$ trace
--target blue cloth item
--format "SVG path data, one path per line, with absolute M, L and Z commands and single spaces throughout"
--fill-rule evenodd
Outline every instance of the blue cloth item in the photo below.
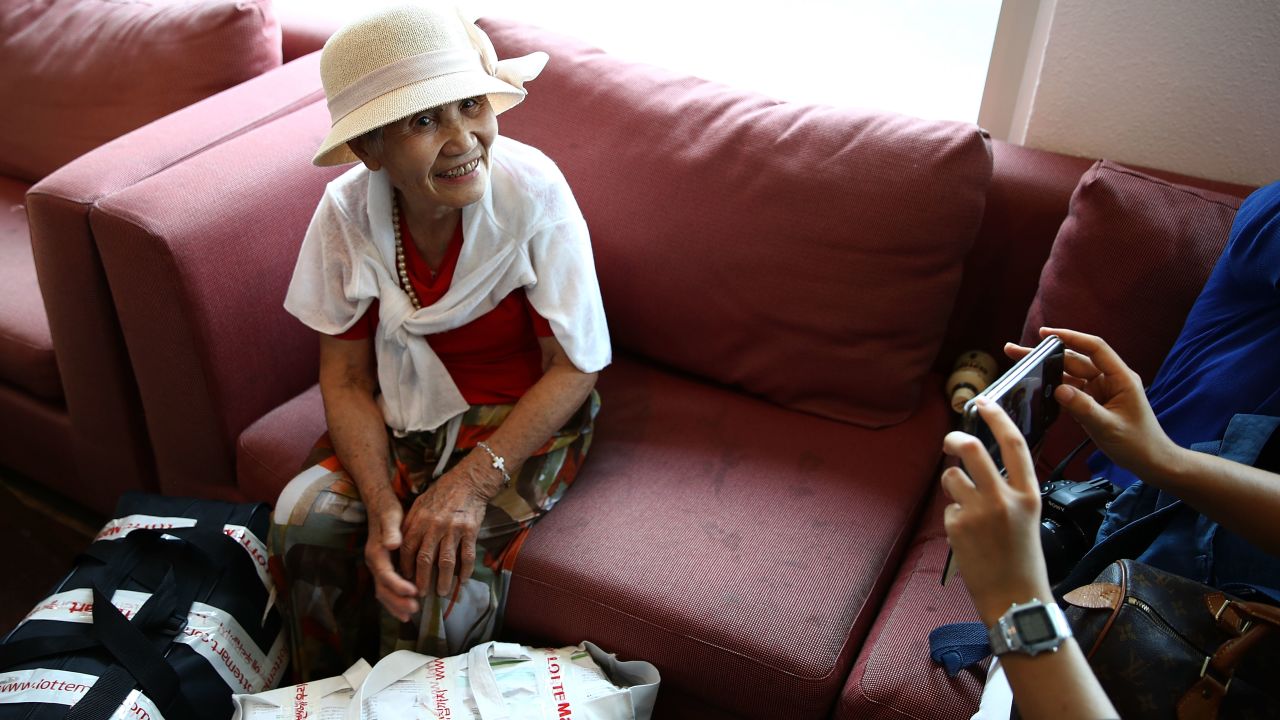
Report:
M 1256 190 L 1240 206 L 1223 252 L 1187 318 L 1179 336 L 1149 388 L 1147 396 L 1166 433 L 1182 447 L 1223 437 L 1228 421 L 1237 414 L 1280 415 L 1280 319 L 1280 181 Z M 1129 488 L 1138 478 L 1098 453 L 1089 460 L 1094 475 L 1104 476 L 1120 487 Z
M 936 663 L 942 664 L 950 677 L 955 677 L 964 668 L 979 662 L 992 654 L 987 628 L 980 622 L 965 622 L 942 625 L 929 633 L 930 658 Z
M 1163 430 L 1179 445 L 1253 465 L 1275 426 L 1271 416 L 1280 416 L 1280 315 L 1280 181 L 1253 192 L 1240 207 L 1223 252 L 1147 394 Z M 1096 537 L 1099 545 L 1126 526 L 1170 506 L 1180 506 L 1161 516 L 1167 526 L 1135 560 L 1214 586 L 1239 583 L 1263 587 L 1280 587 L 1280 561 L 1181 503 L 1177 497 L 1148 486 L 1098 453 L 1089 462 L 1094 472 L 1127 489 L 1111 504 Z
M 1112 519 L 1119 525 L 1088 552 L 1054 592 L 1061 593 L 1091 582 L 1104 568 L 1116 560 L 1138 554 L 1137 561 L 1225 590 L 1239 597 L 1266 602 L 1280 602 L 1280 559 L 1265 553 L 1204 517 L 1176 498 L 1139 482 L 1130 487 L 1113 503 Z M 943 664 L 949 677 L 991 655 L 986 628 L 980 622 L 945 624 L 929 634 L 930 655 L 934 662 Z M 1239 415 L 1231 419 L 1223 439 L 1192 448 L 1253 466 L 1280 426 L 1280 417 Z
M 1090 581 L 1106 564 L 1123 557 L 1132 557 L 1140 562 L 1219 588 L 1230 585 L 1280 589 L 1280 559 L 1265 552 L 1197 512 L 1172 495 L 1138 482 L 1126 489 L 1112 504 L 1097 543 L 1060 586 L 1065 590 Z M 1238 415 L 1230 420 L 1222 440 L 1193 445 L 1193 450 L 1217 455 L 1247 465 L 1256 465 L 1263 450 L 1280 427 L 1280 416 Z
M 1183 328 L 1146 394 L 1165 432 L 1179 445 L 1253 465 L 1280 423 L 1280 313 L 1280 181 L 1253 192 L 1239 208 L 1224 250 L 1188 316 Z M 1146 485 L 1128 471 L 1097 452 L 1089 461 L 1094 476 L 1103 476 L 1126 490 L 1110 505 L 1094 546 L 1059 587 L 1058 593 L 1091 582 L 1107 564 L 1122 557 L 1133 557 L 1142 562 L 1243 596 L 1280 599 L 1280 561 L 1196 512 L 1174 496 Z M 981 659 L 991 652 L 981 623 L 962 623 L 939 627 L 930 634 L 931 657 L 954 676 L 960 669 Z

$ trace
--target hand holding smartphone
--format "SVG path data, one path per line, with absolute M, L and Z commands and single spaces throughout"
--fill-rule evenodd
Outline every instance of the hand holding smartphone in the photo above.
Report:
M 1065 348 L 1059 337 L 1051 335 L 1047 337 L 1003 375 L 964 406 L 962 430 L 980 439 L 1003 473 L 1004 468 L 998 444 L 978 412 L 976 405 L 977 397 L 984 397 L 1001 406 L 1021 431 L 1029 447 L 1033 448 L 1042 440 L 1047 429 L 1058 416 L 1059 407 L 1054 395 L 1055 388 L 1062 382 Z
M 1005 468 L 996 439 L 978 412 L 976 402 L 978 398 L 985 397 L 1000 405 L 1021 431 L 1029 447 L 1034 448 L 1043 438 L 1048 428 L 1058 416 L 1059 407 L 1053 393 L 1062 382 L 1065 348 L 1059 337 L 1051 335 L 1042 340 L 1035 348 L 977 396 L 965 404 L 962 416 L 962 430 L 979 438 L 1003 476 Z M 949 551 L 941 582 L 944 586 L 954 573 L 952 557 Z

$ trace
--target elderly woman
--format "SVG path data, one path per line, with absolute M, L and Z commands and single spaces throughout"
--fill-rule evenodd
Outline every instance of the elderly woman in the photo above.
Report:
M 497 115 L 524 99 L 523 83 L 537 75 L 548 60 L 543 52 L 499 63 L 485 33 L 451 7 L 417 4 L 386 9 L 343 28 L 329 40 L 321 56 L 321 74 L 333 123 L 313 161 L 318 165 L 361 163 L 329 184 L 305 237 L 284 307 L 320 335 L 320 381 L 328 428 L 304 469 L 282 492 L 273 518 L 272 553 L 292 631 L 295 668 L 303 679 L 338 674 L 360 655 L 372 659 L 402 647 L 436 655 L 455 654 L 491 637 L 499 627 L 513 558 L 530 526 L 562 496 L 585 456 L 599 403 L 594 374 L 610 362 L 610 346 L 584 220 L 560 171 L 540 151 L 498 135 Z

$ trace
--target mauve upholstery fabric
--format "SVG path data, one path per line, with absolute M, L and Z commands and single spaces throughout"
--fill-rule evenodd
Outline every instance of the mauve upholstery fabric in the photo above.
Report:
M 200 113 L 227 114 L 245 123 L 219 143 L 100 202 L 91 219 L 135 372 L 154 449 L 161 489 L 167 494 L 240 498 L 235 471 L 236 441 L 246 426 L 315 383 L 319 369 L 316 335 L 285 312 L 282 303 L 302 236 L 326 183 L 345 168 L 316 168 L 310 164 L 310 149 L 319 143 L 328 125 L 328 114 L 318 87 L 318 55 L 313 54 L 165 119 Z M 263 104 L 263 116 L 237 109 L 245 102 Z
M 99 147 L 50 175 L 29 190 L 26 199 L 35 269 L 53 337 L 71 422 L 75 463 L 83 475 L 102 479 L 96 483 L 80 483 L 76 474 L 38 476 L 40 480 L 55 487 L 76 488 L 77 496 L 99 513 L 110 514 L 121 491 L 128 489 L 158 491 L 156 471 L 141 399 L 108 278 L 101 262 L 100 246 L 111 247 L 114 238 L 98 234 L 90 221 L 101 217 L 103 203 L 116 194 L 296 109 L 314 102 L 321 96 L 304 79 L 316 75 L 316 57 L 270 73 L 253 87 L 239 87 L 161 119 Z M 186 187 L 192 201 L 212 197 L 220 171 Z M 154 328 L 135 326 L 135 332 L 144 336 Z M 131 288 L 116 286 L 119 291 L 129 295 Z
M 653 662 L 663 674 L 663 685 L 749 717 L 823 717 L 830 713 L 860 642 L 870 626 L 934 478 L 940 442 L 950 417 L 941 393 L 929 393 L 919 412 L 902 424 L 875 431 L 794 411 L 621 355 L 601 376 L 602 407 L 592 448 L 577 482 L 558 507 L 536 525 L 514 567 L 505 627 L 515 634 L 557 643 L 587 640 Z
M 1038 291 L 1030 307 L 1022 334 L 1024 344 L 1037 338 L 1040 326 L 1066 327 L 1099 335 L 1146 381 L 1151 380 L 1180 331 L 1185 318 L 1224 247 L 1240 198 L 1162 180 L 1107 161 L 1099 161 L 1083 175 L 1072 197 L 1069 214 L 1062 225 L 1041 275 Z
M 334 20 L 318 16 L 297 5 L 275 8 L 281 29 L 282 60 L 286 63 L 322 49 L 326 41 L 341 25 Z
M 792 408 L 869 427 L 888 426 L 908 418 L 920 402 L 921 379 L 935 360 L 960 281 L 962 264 L 979 224 L 992 167 L 988 143 L 977 127 L 848 109 L 780 103 L 760 95 L 614 58 L 590 46 L 527 26 L 486 19 L 485 26 L 502 57 L 551 47 L 554 55 L 524 103 L 501 117 L 501 132 L 543 150 L 562 167 L 588 222 L 605 304 L 615 345 L 699 376 L 734 386 Z
M 985 677 L 986 662 L 953 678 L 929 659 L 928 633 L 940 625 L 979 619 L 960 575 L 943 587 L 940 583 L 948 548 L 942 521 L 943 509 L 949 501 L 935 483 L 933 499 L 916 534 L 842 692 L 835 718 L 845 720 L 918 718 L 924 720 L 968 718 L 976 709 Z
M 282 489 L 301 469 L 307 455 L 316 442 L 327 429 L 322 398 L 318 384 L 314 384 L 294 398 L 267 413 L 244 430 L 237 441 L 236 468 L 238 485 L 246 500 L 274 503 Z
M 24 198 L 28 183 L 0 176 L 0 383 L 10 384 L 43 400 L 61 404 L 62 392 L 49 324 L 41 300 L 30 243 Z
M 1091 160 L 1060 155 L 993 140 L 993 173 L 982 221 L 975 244 L 965 260 L 963 280 L 948 327 L 946 339 L 935 370 L 946 375 L 957 357 L 971 348 L 991 352 L 1007 367 L 999 351 L 1003 344 L 1020 336 L 1027 308 L 1035 294 L 1039 276 L 1067 210 L 1072 193 L 1082 173 L 1091 166 Z
M 0 105 L 7 109 L 0 116 L 0 174 L 35 182 L 81 154 L 146 123 L 280 65 L 281 59 L 280 31 L 268 0 L 208 0 L 197 2 L 122 0 L 45 0 L 41 2 L 8 2 L 0 12 L 0 68 Z
M 0 383 L 0 452 L 0 465 L 43 483 L 64 496 L 86 505 L 86 500 L 97 494 L 96 488 L 77 482 L 73 455 L 66 450 L 71 444 L 71 431 L 69 415 L 61 404 L 48 403 L 4 383 Z

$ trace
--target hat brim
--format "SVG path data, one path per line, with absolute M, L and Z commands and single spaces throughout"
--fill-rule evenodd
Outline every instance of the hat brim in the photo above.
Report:
M 465 71 L 431 78 L 395 89 L 378 97 L 353 111 L 336 122 L 322 142 L 313 159 L 313 165 L 328 166 L 357 162 L 359 158 L 346 146 L 349 141 L 369 131 L 426 109 L 481 95 L 487 96 L 496 115 L 522 102 L 527 92 L 481 71 Z

